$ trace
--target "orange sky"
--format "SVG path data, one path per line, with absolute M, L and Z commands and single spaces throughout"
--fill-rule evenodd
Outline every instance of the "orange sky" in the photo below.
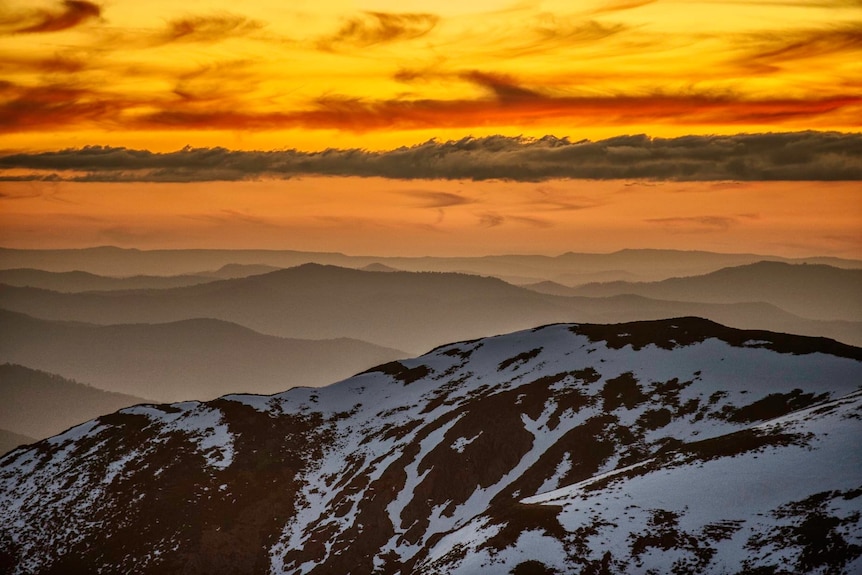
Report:
M 625 247 L 676 247 L 802 255 L 823 254 L 862 257 L 859 142 L 822 144 L 813 156 L 806 144 L 791 142 L 774 158 L 762 150 L 749 167 L 719 156 L 739 147 L 735 134 L 804 131 L 858 133 L 862 119 L 862 10 L 856 0 L 701 0 L 549 0 L 512 2 L 496 0 L 257 0 L 253 2 L 138 0 L 7 0 L 0 13 L 0 244 L 21 247 L 56 247 L 109 243 L 138 247 L 241 246 L 398 253 L 465 253 L 603 251 Z M 717 157 L 722 169 L 709 173 L 704 159 L 694 176 L 679 167 L 679 159 L 665 149 L 642 171 L 624 171 L 650 144 L 614 144 L 601 152 L 609 167 L 597 180 L 580 179 L 591 172 L 542 169 L 541 150 L 531 150 L 528 163 L 542 174 L 493 179 L 493 165 L 516 169 L 524 156 L 496 155 L 489 174 L 450 172 L 425 156 L 427 175 L 406 181 L 403 171 L 351 168 L 341 179 L 329 168 L 288 181 L 273 173 L 272 167 L 218 175 L 219 164 L 166 170 L 129 164 L 96 173 L 78 156 L 42 165 L 32 154 L 91 146 L 123 147 L 145 153 L 195 148 L 318 151 L 330 148 L 376 151 L 497 134 L 539 139 L 549 133 L 572 142 L 638 134 L 661 138 L 716 134 L 732 137 L 716 155 L 713 142 L 698 142 L 685 161 Z M 583 199 L 589 206 L 579 209 L 551 209 L 537 191 L 543 187 L 562 197 Z M 762 182 L 757 179 L 837 179 L 844 183 Z M 657 158 L 678 163 L 671 174 L 656 167 Z M 621 201 L 634 182 L 653 183 Z M 77 178 L 104 183 L 52 182 Z M 674 185 L 694 192 L 667 194 Z M 681 184 L 665 180 L 707 180 Z
M 226 248 L 280 248 L 385 255 L 529 253 L 560 253 L 567 250 L 602 252 L 631 247 L 657 247 L 802 256 L 821 254 L 862 258 L 862 203 L 858 202 L 859 187 L 840 182 L 639 182 L 580 180 L 554 180 L 538 183 L 310 177 L 287 180 L 144 184 L 140 183 L 10 182 L 6 186 L 4 225 L 0 230 L 0 245 L 11 247 L 81 247 L 105 244 L 154 248 L 217 247 Z

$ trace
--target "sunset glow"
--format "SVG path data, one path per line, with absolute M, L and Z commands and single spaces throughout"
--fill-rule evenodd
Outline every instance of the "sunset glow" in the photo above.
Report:
M 74 158 L 40 165 L 33 154 L 94 146 L 131 149 L 135 155 L 205 149 L 317 152 L 328 149 L 388 152 L 398 148 L 497 135 L 529 141 L 551 135 L 572 143 L 645 133 L 650 138 L 813 131 L 853 134 L 862 126 L 862 16 L 858 2 L 847 0 L 765 2 L 642 0 L 508 2 L 495 0 L 477 2 L 384 0 L 136 2 L 129 0 L 10 0 L 0 10 L 0 219 L 3 245 L 23 247 L 77 246 L 107 243 L 139 247 L 227 245 L 404 253 L 599 250 L 638 246 L 862 256 L 859 142 L 820 151 L 817 170 L 793 167 L 811 160 L 803 145 L 768 159 L 769 169 L 703 172 L 624 171 L 632 162 L 611 162 L 632 144 L 609 145 L 606 157 L 620 176 L 605 171 L 593 182 L 589 171 L 512 174 L 443 172 L 417 176 L 370 170 L 293 169 L 279 176 L 268 163 L 260 172 L 217 173 L 197 167 L 169 174 L 150 166 L 93 167 Z M 846 180 L 842 183 L 745 183 L 732 198 L 718 182 L 761 179 Z M 633 181 L 702 180 L 646 190 L 624 196 Z M 554 208 L 544 200 L 549 189 L 579 209 Z M 676 186 L 697 195 L 665 193 Z

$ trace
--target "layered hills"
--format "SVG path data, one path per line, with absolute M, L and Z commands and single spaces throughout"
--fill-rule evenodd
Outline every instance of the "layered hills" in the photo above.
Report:
M 177 401 L 187 399 L 210 399 L 232 392 L 273 393 L 293 386 L 320 386 L 349 376 L 371 365 L 403 357 L 404 352 L 346 338 L 324 340 L 290 339 L 261 334 L 235 324 L 215 319 L 189 319 L 170 323 L 102 325 L 37 319 L 23 314 L 0 310 L 0 360 L 60 374 L 105 390 L 144 397 L 159 401 Z M 90 416 L 115 410 L 117 406 Z
M 54 272 L 36 269 L 21 268 L 0 270 L 0 284 L 23 287 L 33 287 L 61 292 L 71 293 L 91 291 L 103 291 L 129 289 L 160 289 L 193 285 L 209 282 L 217 278 L 197 275 L 155 276 L 109 277 L 81 271 Z
M 279 250 L 139 250 L 107 246 L 87 249 L 35 250 L 0 248 L 0 269 L 27 268 L 64 272 L 79 270 L 107 276 L 164 275 L 199 274 L 201 270 L 211 270 L 230 265 L 228 269 L 246 275 L 242 267 L 265 269 L 293 267 L 308 263 L 313 263 L 358 268 L 376 264 L 406 271 L 458 272 L 493 276 L 517 283 L 533 283 L 541 281 L 553 281 L 569 285 L 598 281 L 627 280 L 654 281 L 676 276 L 687 276 L 705 274 L 721 268 L 744 265 L 766 260 L 794 263 L 824 264 L 845 268 L 862 268 L 861 261 L 827 257 L 801 258 L 792 259 L 758 254 L 729 254 L 699 251 L 643 249 L 627 249 L 605 254 L 568 252 L 557 256 L 529 255 L 505 255 L 466 257 L 397 257 L 357 256 L 338 253 Z
M 664 300 L 635 295 L 599 297 L 547 295 L 506 283 L 496 278 L 452 273 L 416 272 L 374 272 L 314 264 L 305 265 L 258 275 L 171 289 L 75 293 L 64 293 L 28 287 L 0 286 L 1 307 L 39 318 L 105 324 L 165 323 L 198 318 L 210 318 L 231 322 L 262 333 L 286 338 L 323 339 L 345 337 L 367 341 L 380 346 L 420 353 L 448 341 L 480 337 L 560 321 L 618 322 L 690 315 L 704 317 L 740 328 L 761 328 L 800 334 L 829 337 L 853 344 L 862 344 L 862 322 L 801 318 L 766 301 L 748 300 L 726 303 Z M 816 266 L 798 266 L 805 273 Z
M 526 574 L 531 573 L 850 573 L 862 570 L 862 453 L 858 441 L 862 427 L 862 350 L 825 339 L 731 329 L 696 317 L 615 325 L 559 324 L 440 347 L 423 356 L 388 363 L 325 388 L 296 388 L 272 396 L 230 395 L 212 401 L 135 406 L 98 418 L 0 458 L 0 566 L 7 573 L 135 572 L 236 573 Z
M 825 265 L 795 265 L 779 262 L 763 261 L 743 266 L 722 269 L 706 275 L 668 279 L 658 282 L 645 283 L 623 282 L 595 283 L 561 290 L 545 286 L 545 290 L 560 295 L 603 297 L 632 294 L 655 299 L 712 303 L 769 302 L 789 312 L 803 317 L 862 321 L 862 270 L 843 269 Z

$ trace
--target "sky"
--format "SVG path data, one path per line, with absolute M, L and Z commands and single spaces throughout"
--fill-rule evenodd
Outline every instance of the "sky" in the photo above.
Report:
M 862 258 L 862 3 L 858 0 L 588 0 L 582 1 L 318 0 L 268 1 L 6 0 L 0 4 L 0 246 L 37 248 L 78 247 L 109 244 L 140 248 L 247 247 L 337 251 L 386 255 L 601 252 L 636 246 Z

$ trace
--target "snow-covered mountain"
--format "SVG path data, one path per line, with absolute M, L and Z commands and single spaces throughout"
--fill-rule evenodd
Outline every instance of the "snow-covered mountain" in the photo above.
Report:
M 862 566 L 862 350 L 828 340 L 730 329 L 699 318 L 613 325 L 562 324 L 440 347 L 419 358 L 390 363 L 325 388 L 296 388 L 274 396 L 232 395 L 211 402 L 131 406 L 0 458 L 0 571 L 11 573 L 291 573 L 312 574 L 753 573 L 859 573 Z

